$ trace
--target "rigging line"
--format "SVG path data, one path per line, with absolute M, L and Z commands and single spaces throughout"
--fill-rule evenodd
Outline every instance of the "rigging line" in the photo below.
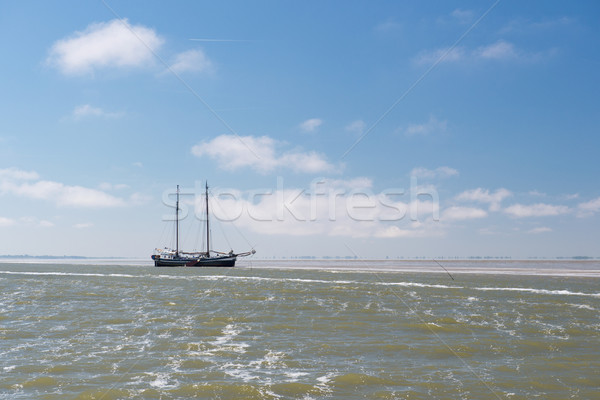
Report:
M 397 288 L 391 287 L 391 293 L 402 302 L 407 309 L 419 319 L 421 323 L 425 325 L 438 341 L 444 345 L 453 355 L 462 362 L 462 364 L 485 386 L 498 400 L 502 400 L 499 396 L 468 363 L 441 338 L 438 333 L 434 331 L 431 327 L 416 311 L 411 308 L 403 298 L 396 293 Z M 357 253 L 344 242 L 344 246 L 353 253 L 356 258 L 368 269 L 372 271 L 377 278 L 381 283 L 385 283 L 377 271 L 371 269 Z
M 227 235 L 226 235 L 222 225 L 220 220 L 218 224 L 218 225 L 220 229 L 221 233 L 228 245 L 231 250 L 233 249 L 229 240 L 228 239 Z M 212 191 L 209 190 L 209 195 L 212 196 Z M 217 201 L 213 201 L 213 207 L 215 203 L 219 203 Z M 210 202 L 210 197 L 209 200 Z
M 168 71 L 172 73 L 179 82 L 195 97 L 236 137 L 259 161 L 261 158 L 243 139 L 199 94 L 177 73 L 172 69 L 170 65 L 151 48 L 128 24 L 124 22 L 122 17 L 114 11 L 114 9 L 109 6 L 105 0 L 101 0 L 104 6 L 135 36 L 161 64 L 163 64 Z
M 447 49 L 442 54 L 410 87 L 380 116 L 370 128 L 366 131 L 345 151 L 341 157 L 342 160 L 387 116 L 409 93 L 425 79 L 434 68 L 444 60 L 473 29 L 496 7 L 500 0 L 496 0 L 458 39 Z
M 454 282 L 454 279 L 448 270 L 436 260 L 434 259 L 432 259 L 435 263 L 439 265 L 450 277 Z
M 227 218 L 228 222 L 232 223 L 231 224 L 237 232 L 244 240 L 251 249 L 253 249 L 257 246 L 253 246 L 246 237 L 239 229 L 234 222 L 234 220 L 230 218 L 225 209 L 220 205 L 218 201 L 216 201 L 212 204 L 216 204 L 223 213 Z M 209 193 L 212 197 L 212 191 L 209 191 Z
M 163 224 L 163 228 L 162 232 L 160 236 L 159 242 L 159 246 L 156 246 L 156 248 L 159 248 L 164 246 L 164 240 L 165 234 L 168 224 Z

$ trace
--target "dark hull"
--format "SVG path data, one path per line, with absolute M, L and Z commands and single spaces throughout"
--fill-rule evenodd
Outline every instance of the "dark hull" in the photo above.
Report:
M 198 267 L 234 267 L 236 260 L 236 256 L 226 256 L 224 257 L 215 257 L 200 259 L 194 264 L 187 266 Z
M 196 262 L 198 260 L 194 258 L 186 258 L 182 257 L 176 258 L 163 258 L 155 256 L 152 256 L 156 267 L 176 267 L 187 266 Z
M 155 263 L 155 267 L 235 267 L 236 257 L 235 255 L 233 256 L 228 256 L 204 258 L 187 258 L 183 257 L 175 258 L 164 258 L 153 256 L 152 257 Z

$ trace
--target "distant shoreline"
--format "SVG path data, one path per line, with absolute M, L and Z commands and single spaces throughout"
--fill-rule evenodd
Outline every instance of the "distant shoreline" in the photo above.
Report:
M 38 256 L 32 255 L 0 255 L 0 259 L 40 259 L 47 260 L 52 259 L 50 260 L 56 259 L 60 260 L 64 259 L 83 260 L 108 259 L 130 259 L 130 257 L 92 257 L 82 256 L 66 255 L 62 256 L 42 255 Z
M 476 256 L 454 257 L 425 257 L 421 256 L 409 257 L 360 258 L 352 256 L 291 256 L 293 257 L 254 258 L 255 261 L 388 261 L 400 262 L 405 261 L 409 262 L 422 261 L 426 262 L 435 260 L 448 262 L 457 261 L 504 261 L 508 262 L 513 261 L 599 261 L 600 257 L 586 256 L 561 256 L 553 257 L 533 256 L 524 258 L 505 256 Z M 51 260 L 137 260 L 144 259 L 147 257 L 134 257 L 98 256 L 91 257 L 89 256 L 65 255 L 61 256 L 53 255 L 32 255 L 24 254 L 22 255 L 0 255 L 0 260 L 13 260 L 17 259 L 22 260 L 28 259 Z

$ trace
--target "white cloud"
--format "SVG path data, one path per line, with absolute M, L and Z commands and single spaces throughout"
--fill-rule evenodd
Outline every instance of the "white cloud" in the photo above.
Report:
M 401 24 L 392 20 L 387 20 L 389 21 L 382 22 L 375 26 L 374 31 L 384 33 L 399 30 L 402 26 Z
M 433 133 L 438 132 L 445 132 L 447 125 L 447 121 L 441 121 L 437 120 L 434 116 L 430 116 L 428 121 L 420 124 L 411 124 L 406 128 L 403 131 L 406 136 L 426 136 Z
M 37 173 L 24 171 L 12 168 L 10 169 L 0 170 L 0 194 L 8 193 L 29 198 L 53 201 L 60 206 L 88 207 L 93 208 L 114 207 L 126 205 L 123 200 L 99 190 L 78 186 L 66 185 L 58 182 L 43 180 L 39 180 Z
M 92 227 L 95 225 L 92 223 L 77 223 L 79 224 L 74 224 L 73 227 L 77 229 L 83 229 Z
M 6 227 L 15 225 L 15 221 L 12 219 L 4 217 L 0 217 L 0 227 Z
M 173 71 L 177 73 L 188 72 L 211 72 L 213 65 L 212 63 L 201 49 L 193 49 L 177 54 L 170 68 Z
M 139 193 L 133 193 L 129 198 L 129 203 L 133 205 L 143 205 L 148 203 L 152 200 L 151 196 Z
M 512 196 L 512 192 L 506 189 L 502 188 L 498 189 L 492 193 L 487 189 L 478 188 L 476 189 L 468 190 L 463 192 L 456 196 L 456 200 L 461 201 L 472 201 L 476 202 L 489 204 L 489 211 L 498 211 L 500 208 L 500 203 L 506 198 Z
M 433 50 L 429 50 L 421 51 L 417 56 L 413 58 L 413 62 L 418 65 L 427 65 L 432 64 L 438 62 L 457 62 L 464 59 L 468 55 L 464 47 L 457 46 L 453 48 L 441 48 Z
M 45 228 L 48 227 L 53 227 L 54 225 L 55 224 L 51 222 L 46 220 L 41 220 L 38 225 Z
M 310 173 L 331 172 L 337 169 L 328 162 L 322 154 L 313 151 L 305 152 L 295 150 L 278 154 L 277 147 L 281 145 L 273 139 L 267 136 L 256 137 L 250 136 L 221 135 L 207 142 L 203 142 L 192 147 L 192 154 L 198 157 L 207 156 L 217 161 L 220 168 L 233 171 L 242 168 L 249 167 L 261 173 L 268 173 L 277 168 L 287 168 L 297 172 Z
M 33 171 L 25 171 L 12 167 L 10 168 L 0 169 L 0 183 L 4 181 L 11 180 L 9 181 L 16 180 L 35 180 L 39 179 L 39 175 Z
M 315 180 L 309 189 L 285 188 L 281 185 L 277 189 L 241 193 L 234 190 L 220 190 L 221 194 L 213 192 L 218 198 L 219 207 L 213 207 L 213 211 L 217 219 L 228 221 L 234 220 L 235 224 L 261 234 L 298 236 L 319 235 L 369 238 L 374 237 L 390 238 L 395 237 L 414 237 L 437 236 L 442 233 L 433 218 L 439 212 L 437 204 L 427 200 L 403 201 L 389 192 L 374 193 L 369 187 L 372 183 L 368 178 L 357 178 L 349 180 L 323 179 Z M 404 194 L 407 199 L 411 196 Z M 204 206 L 198 203 L 197 207 Z
M 47 62 L 56 67 L 63 73 L 67 75 L 78 75 L 90 73 L 102 68 L 111 67 L 144 67 L 153 62 L 153 51 L 157 51 L 165 41 L 153 29 L 140 25 L 131 25 L 127 19 L 115 19 L 107 22 L 90 24 L 83 32 L 76 32 L 70 37 L 59 40 L 52 45 Z
M 27 216 L 29 217 L 21 217 L 20 220 L 21 223 L 28 226 L 32 226 L 46 228 L 55 226 L 53 225 L 55 224 L 51 222 L 46 220 L 38 220 L 38 218 L 31 216 Z
M 488 215 L 486 211 L 478 208 L 453 206 L 444 210 L 440 219 L 442 221 L 452 221 L 474 219 L 483 218 Z
M 362 134 L 364 131 L 366 127 L 366 123 L 364 121 L 360 120 L 355 120 L 357 121 L 354 121 L 348 125 L 347 125 L 345 129 L 358 135 Z
M 73 119 L 78 120 L 88 117 L 113 118 L 117 118 L 122 117 L 125 113 L 117 112 L 108 112 L 98 107 L 95 107 L 88 104 L 77 106 L 73 110 L 71 115 Z
M 550 232 L 554 231 L 551 228 L 547 227 L 537 227 L 527 231 L 527 233 L 534 234 L 538 234 L 543 233 Z
M 316 131 L 317 128 L 322 125 L 323 121 L 322 120 L 317 118 L 312 118 L 314 119 L 309 119 L 303 122 L 299 125 L 300 129 L 304 131 L 305 132 L 312 132 Z
M 467 23 L 471 21 L 473 19 L 474 13 L 472 10 L 455 9 L 450 15 L 460 23 Z
M 446 166 L 442 166 L 444 167 L 439 167 L 433 170 L 428 169 L 423 167 L 417 167 L 412 170 L 410 174 L 412 176 L 423 179 L 444 178 L 455 176 L 458 176 L 459 174 L 458 170 Z
M 528 192 L 528 195 L 538 197 L 545 197 L 546 195 L 547 194 L 536 190 L 532 190 Z
M 500 40 L 495 43 L 485 46 L 480 47 L 473 52 L 474 58 L 487 59 L 504 60 L 518 58 L 518 55 L 513 44 L 502 40 Z
M 452 48 L 443 48 L 432 50 L 421 51 L 417 56 L 413 58 L 413 62 L 418 65 L 429 65 L 437 62 L 444 63 L 471 62 L 491 60 L 501 61 L 522 59 L 523 60 L 534 60 L 540 57 L 541 54 L 529 54 L 516 48 L 514 44 L 504 40 L 498 40 L 496 42 L 478 47 L 474 49 L 459 46 Z
M 124 205 L 123 200 L 98 190 L 79 186 L 71 186 L 56 182 L 42 180 L 34 183 L 24 183 L 20 185 L 16 185 L 11 188 L 11 191 L 16 194 L 31 198 L 49 200 L 55 201 L 57 205 L 62 206 L 90 207 L 95 208 L 122 206 Z
M 505 209 L 504 212 L 514 217 L 521 218 L 530 217 L 551 216 L 555 216 L 565 214 L 571 211 L 568 206 L 558 205 L 553 205 L 542 203 L 538 203 L 530 205 L 515 204 Z
M 589 201 L 578 204 L 578 211 L 577 216 L 580 217 L 586 217 L 594 214 L 595 213 L 600 212 L 600 197 L 596 198 Z

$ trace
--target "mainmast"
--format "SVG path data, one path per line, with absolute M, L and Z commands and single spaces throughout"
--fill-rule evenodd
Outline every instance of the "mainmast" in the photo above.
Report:
M 179 185 L 177 185 L 176 209 L 176 248 L 175 257 L 179 256 L 178 249 L 179 251 L 179 217 L 178 219 L 179 211 Z
M 208 193 L 208 185 L 206 180 L 205 192 L 206 210 L 206 232 L 207 232 L 206 236 L 207 240 L 206 247 L 206 253 L 207 257 L 210 257 L 210 239 L 209 218 L 209 214 Z

